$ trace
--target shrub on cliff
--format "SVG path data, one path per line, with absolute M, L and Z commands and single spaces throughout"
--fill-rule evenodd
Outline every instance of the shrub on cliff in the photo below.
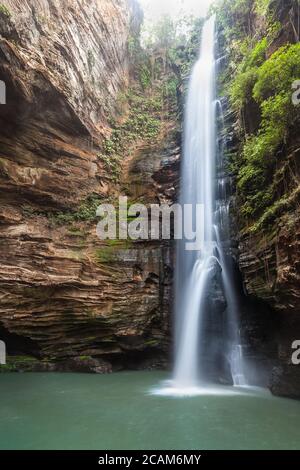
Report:
M 282 28 L 276 13 L 276 2 L 268 0 L 223 0 L 217 11 L 221 30 L 229 56 L 226 69 L 224 73 L 222 86 L 236 114 L 239 126 L 241 142 L 240 151 L 233 157 L 232 166 L 238 175 L 238 189 L 242 217 L 246 226 L 254 222 L 256 227 L 261 226 L 257 222 L 261 217 L 266 221 L 265 212 L 272 213 L 278 198 L 285 198 L 284 189 L 276 184 L 276 172 L 281 166 L 282 151 L 299 117 L 299 109 L 292 104 L 292 83 L 300 79 L 300 44 L 288 44 L 281 47 L 269 57 L 270 49 Z
M 270 200 L 270 196 L 266 200 L 253 198 L 253 194 L 260 192 L 263 188 L 267 188 L 270 181 L 270 175 L 276 162 L 276 151 L 286 140 L 297 111 L 292 103 L 291 96 L 292 84 L 300 75 L 300 44 L 283 46 L 258 68 L 255 75 L 256 81 L 253 90 L 253 97 L 260 106 L 262 118 L 259 132 L 247 140 L 244 146 L 242 154 L 243 160 L 243 165 L 239 172 L 239 179 L 238 186 L 245 203 L 242 211 L 253 216 L 266 207 Z
M 260 67 L 257 81 L 253 91 L 253 96 L 257 102 L 261 102 L 269 97 L 279 93 L 291 93 L 292 83 L 300 77 L 300 43 L 297 44 L 284 46 L 279 49 Z

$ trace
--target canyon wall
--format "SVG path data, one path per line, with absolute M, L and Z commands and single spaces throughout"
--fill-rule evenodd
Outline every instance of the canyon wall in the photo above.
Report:
M 295 118 L 284 143 L 278 150 L 276 170 L 274 176 L 274 183 L 276 187 L 276 201 L 282 201 L 282 208 L 276 212 L 268 230 L 260 230 L 254 234 L 245 231 L 240 238 L 240 265 L 244 278 L 247 293 L 263 301 L 274 309 L 278 316 L 274 315 L 274 321 L 278 323 L 277 333 L 278 349 L 278 358 L 273 369 L 270 384 L 271 391 L 276 394 L 300 398 L 300 367 L 292 363 L 293 345 L 294 341 L 300 339 L 300 211 L 299 207 L 300 173 L 300 152 L 299 123 L 300 113 L 296 111 Z M 270 46 L 267 53 L 269 57 L 281 47 L 287 44 L 295 44 L 299 39 L 299 8 L 296 2 L 274 2 L 275 16 L 282 26 Z M 298 63 L 300 60 L 300 54 L 298 54 Z M 251 111 L 248 118 L 251 120 Z
M 96 236 L 96 207 L 101 202 L 114 202 L 120 193 L 138 187 L 142 189 L 146 202 L 170 201 L 174 198 L 179 155 L 177 129 L 166 139 L 158 118 L 159 134 L 150 147 L 144 136 L 124 145 L 123 158 L 119 163 L 121 176 L 116 176 L 115 168 L 103 149 L 109 142 L 113 126 L 120 126 L 128 117 L 128 108 L 123 96 L 135 85 L 130 64 L 130 46 L 138 34 L 143 14 L 135 0 L 67 0 L 63 2 L 56 0 L 5 0 L 0 5 L 0 80 L 5 82 L 7 90 L 7 104 L 0 107 L 0 245 L 0 337 L 6 342 L 9 355 L 13 355 L 7 367 L 16 370 L 75 370 L 105 372 L 125 367 L 150 367 L 165 364 L 169 350 L 172 262 L 172 248 L 170 244 L 134 242 L 128 245 L 101 242 Z M 134 181 L 134 166 L 141 168 L 138 182 Z
M 266 361 L 270 390 L 275 394 L 300 398 L 300 367 L 292 363 L 292 343 L 300 338 L 300 256 L 299 243 L 300 237 L 299 180 L 300 174 L 299 107 L 292 107 L 292 73 L 296 73 L 300 59 L 299 49 L 295 49 L 294 65 L 288 68 L 285 54 L 299 42 L 299 9 L 297 1 L 270 1 L 264 15 L 258 8 L 259 2 L 248 2 L 248 9 L 240 10 L 237 3 L 231 18 L 227 17 L 223 24 L 230 27 L 231 43 L 223 43 L 227 57 L 238 53 L 233 50 L 239 43 L 240 51 L 245 43 L 251 51 L 245 58 L 241 69 L 236 62 L 235 77 L 231 91 L 231 103 L 226 102 L 226 137 L 229 160 L 233 161 L 231 173 L 235 182 L 236 194 L 231 210 L 233 220 L 232 235 L 238 244 L 238 250 L 235 254 L 242 275 L 245 295 L 242 319 L 244 340 L 249 346 L 249 357 L 258 362 Z M 274 70 L 269 76 L 270 88 L 266 97 L 270 103 L 280 96 L 287 96 L 286 106 L 279 104 L 273 111 L 273 116 L 278 113 L 277 124 L 271 129 L 272 124 L 263 122 L 267 104 L 261 107 L 257 98 L 259 87 L 273 66 Z M 261 162 L 257 157 L 263 154 L 264 137 L 270 135 L 269 150 L 264 157 L 265 180 L 261 189 L 257 182 L 260 175 L 253 177 L 250 170 L 255 174 Z M 274 150 L 272 147 L 272 138 L 281 125 L 281 116 L 287 113 L 284 136 Z M 276 92 L 276 77 L 288 84 L 287 89 Z M 254 138 L 258 145 L 247 154 L 247 142 Z M 279 53 L 276 65 L 271 60 Z M 249 210 L 249 200 L 253 205 L 254 209 Z M 234 110 L 237 99 L 241 102 Z M 235 155 L 240 156 L 234 161 Z
M 175 97 L 162 96 L 166 88 L 174 88 L 174 76 L 180 75 L 180 66 L 186 71 L 186 63 L 168 64 L 159 51 L 152 56 L 146 76 L 144 64 L 134 65 L 143 59 L 138 43 L 142 12 L 135 0 L 65 0 L 5 0 L 0 5 L 0 79 L 6 83 L 7 103 L 0 106 L 0 336 L 7 344 L 9 356 L 7 370 L 72 370 L 102 372 L 130 368 L 164 367 L 168 362 L 170 346 L 174 249 L 171 241 L 101 242 L 96 235 L 96 208 L 101 202 L 117 204 L 119 194 L 128 195 L 129 202 L 172 203 L 178 195 L 182 109 L 183 83 L 175 89 Z M 244 201 L 236 166 L 241 169 L 247 164 L 241 156 L 245 142 L 259 131 L 262 120 L 261 109 L 250 94 L 237 112 L 227 98 L 222 99 L 225 125 L 224 139 L 226 159 L 241 158 L 233 169 L 218 168 L 217 192 L 220 221 L 227 210 L 231 213 L 231 241 L 224 235 L 223 244 L 228 259 L 236 261 L 234 275 L 240 291 L 239 302 L 243 340 L 251 381 L 270 386 L 273 393 L 294 397 L 300 397 L 300 369 L 291 362 L 293 341 L 300 339 L 299 196 L 299 113 L 296 108 L 293 122 L 276 151 L 276 161 L 269 173 L 274 193 L 267 211 L 243 217 Z M 224 21 L 220 28 L 220 64 L 241 46 L 236 40 L 249 38 L 254 45 L 267 35 L 267 18 L 254 11 L 254 1 L 249 0 L 250 10 L 231 17 L 226 11 L 225 23 L 237 29 L 230 41 L 223 37 Z M 263 56 L 265 62 L 282 46 L 299 42 L 299 12 L 295 1 L 270 1 L 276 25 Z M 216 275 L 209 296 L 213 313 L 209 318 L 207 330 L 222 336 L 219 328 L 225 310 L 225 300 Z M 228 364 L 213 378 L 228 383 Z M 231 83 L 234 72 L 225 80 Z

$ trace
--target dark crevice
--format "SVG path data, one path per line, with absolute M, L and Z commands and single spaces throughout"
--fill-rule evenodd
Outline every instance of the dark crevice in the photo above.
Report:
M 10 332 L 0 323 L 0 340 L 4 341 L 6 345 L 6 350 L 8 355 L 16 356 L 17 355 L 29 355 L 34 356 L 38 358 L 40 357 L 40 349 L 35 341 L 34 341 L 29 338 L 18 335 Z

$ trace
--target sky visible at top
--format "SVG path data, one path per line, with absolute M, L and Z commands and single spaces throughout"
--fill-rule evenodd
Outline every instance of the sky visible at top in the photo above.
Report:
M 182 15 L 186 15 L 205 16 L 213 0 L 138 0 L 144 10 L 146 22 L 147 21 L 155 22 L 165 15 L 169 15 L 172 17 L 178 17 Z

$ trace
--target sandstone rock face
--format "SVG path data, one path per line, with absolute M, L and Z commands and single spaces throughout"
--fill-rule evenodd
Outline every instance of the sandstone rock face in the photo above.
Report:
M 117 94 L 128 82 L 128 58 L 127 49 L 131 23 L 131 4 L 124 0 L 99 0 L 91 1 L 67 0 L 62 3 L 58 0 L 34 0 L 27 2 L 20 0 L 8 0 L 3 2 L 11 16 L 1 17 L 1 50 L 4 68 L 11 76 L 12 85 L 27 99 L 27 105 L 34 104 L 42 110 L 47 111 L 48 106 L 44 108 L 40 98 L 51 99 L 53 106 L 59 108 L 59 97 L 63 98 L 67 113 L 74 113 L 82 125 L 88 129 L 101 133 L 105 114 L 113 104 Z M 38 92 L 45 96 L 39 96 Z
M 111 247 L 97 239 L 95 222 L 67 223 L 61 226 L 54 223 L 50 215 L 58 211 L 63 214 L 76 210 L 90 194 L 107 200 L 115 191 L 112 175 L 98 156 L 103 138 L 109 134 L 109 118 L 114 117 L 117 95 L 127 89 L 130 76 L 128 54 L 128 40 L 139 28 L 141 17 L 140 9 L 134 0 L 61 1 L 57 0 L 9 0 L 2 2 L 7 10 L 0 12 L 0 77 L 7 85 L 7 105 L 1 107 L 0 122 L 0 248 L 0 337 L 6 341 L 9 352 L 34 355 L 42 361 L 34 370 L 90 370 L 104 372 L 124 367 L 153 367 L 166 362 L 168 347 L 173 252 L 169 243 L 133 243 L 128 247 L 121 244 Z M 175 191 L 169 178 L 176 179 L 176 166 L 178 162 L 178 144 L 174 138 L 168 145 L 157 142 L 155 168 L 150 168 L 146 176 L 151 197 L 158 192 L 170 201 Z M 137 151 L 134 156 L 137 161 L 142 154 Z
M 277 226 L 273 234 L 271 240 L 257 235 L 251 237 L 247 236 L 241 238 L 240 247 L 241 252 L 240 261 L 240 265 L 244 274 L 245 284 L 248 293 L 257 297 L 269 303 L 272 307 L 286 315 L 300 315 L 300 282 L 299 259 L 300 219 L 298 209 L 294 211 L 286 212 L 280 220 L 277 220 Z
M 285 203 L 283 209 L 272 222 L 272 228 L 267 230 L 259 230 L 254 234 L 244 229 L 239 238 L 239 264 L 243 278 L 245 292 L 249 298 L 259 303 L 260 318 L 250 313 L 244 320 L 244 326 L 253 345 L 255 341 L 254 335 L 258 325 L 262 328 L 264 332 L 254 349 L 264 351 L 274 365 L 273 372 L 270 376 L 269 385 L 274 394 L 300 398 L 300 367 L 292 364 L 292 343 L 300 338 L 300 215 L 299 207 L 300 143 L 298 134 L 294 129 L 290 134 L 289 138 L 277 156 L 277 167 L 275 181 L 278 198 L 285 198 Z M 280 1 L 275 4 L 275 16 L 282 25 L 282 29 L 269 48 L 268 56 L 287 43 L 294 43 L 299 40 L 296 27 L 299 21 L 299 10 L 296 2 L 290 1 Z M 248 108 L 245 113 L 246 119 L 246 128 L 251 130 L 258 117 L 253 109 Z M 271 335 L 274 341 L 265 341 Z M 295 125 L 296 130 L 299 125 L 299 118 Z
M 1 39 L 0 44 L 0 75 L 7 87 L 7 105 L 1 108 L 1 168 L 2 178 L 1 187 L 9 199 L 15 198 L 16 191 L 43 208 L 74 206 L 93 190 L 99 194 L 107 192 L 107 177 L 97 156 L 97 146 L 109 129 L 106 119 L 113 114 L 117 95 L 128 85 L 129 66 L 128 61 L 128 39 L 131 33 L 131 21 L 130 10 L 126 1 L 99 0 L 94 2 L 34 0 L 30 2 L 16 1 L 4 1 L 10 16 L 0 14 Z
M 273 330 L 275 340 L 277 344 L 277 351 L 274 371 L 270 379 L 270 386 L 273 393 L 286 396 L 300 397 L 300 367 L 292 364 L 292 356 L 293 352 L 292 343 L 300 338 L 300 272 L 299 268 L 300 258 L 300 213 L 296 203 L 291 199 L 290 204 L 280 218 L 276 219 L 273 232 L 268 235 L 259 233 L 241 237 L 240 244 L 240 267 L 243 274 L 245 288 L 248 295 L 255 299 L 265 302 L 265 312 L 270 305 L 273 310 L 273 325 L 268 323 L 270 329 L 266 334 Z M 293 183 L 291 183 L 291 194 Z

